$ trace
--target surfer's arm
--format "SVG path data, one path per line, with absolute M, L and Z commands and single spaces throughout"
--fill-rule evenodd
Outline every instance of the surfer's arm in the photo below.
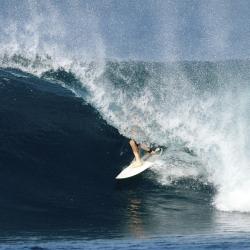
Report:
M 159 147 L 150 147 L 145 144 L 140 144 L 140 147 L 148 153 L 153 154 L 157 151 L 157 148 L 159 151 Z
M 145 144 L 140 144 L 140 147 L 144 150 L 148 152 L 150 151 L 150 148 Z

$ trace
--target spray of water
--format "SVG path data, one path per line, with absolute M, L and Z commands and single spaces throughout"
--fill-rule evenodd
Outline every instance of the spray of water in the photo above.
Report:
M 34 1 L 28 1 L 19 6 L 19 11 L 12 9 L 1 18 L 0 47 L 0 61 L 2 67 L 13 67 L 39 75 L 48 70 L 56 70 L 61 68 L 74 74 L 88 91 L 87 101 L 96 107 L 108 123 L 119 129 L 120 133 L 128 137 L 134 136 L 137 141 L 148 141 L 169 147 L 167 151 L 154 169 L 157 181 L 163 185 L 170 185 L 174 181 L 180 178 L 197 178 L 205 182 L 212 183 L 216 188 L 217 192 L 214 198 L 214 205 L 220 210 L 250 212 L 250 199 L 248 194 L 250 190 L 249 149 L 249 139 L 250 132 L 248 127 L 250 91 L 246 81 L 238 75 L 233 75 L 230 65 L 226 67 L 221 64 L 210 66 L 193 63 L 190 69 L 182 63 L 158 64 L 129 62 L 125 63 L 117 62 L 107 63 L 105 59 L 106 52 L 99 28 L 99 21 L 92 9 L 86 5 L 83 9 L 80 2 L 66 2 L 61 6 L 55 6 L 49 1 L 38 2 Z M 159 33 L 158 40 L 162 41 L 162 52 L 168 61 L 177 61 L 184 52 L 177 32 L 179 25 L 185 18 L 180 17 L 178 9 L 163 7 L 156 4 L 157 14 L 157 29 Z M 205 39 L 202 43 L 206 45 L 208 52 L 215 47 L 214 55 L 224 50 L 226 46 L 229 29 L 223 29 L 227 32 L 222 34 L 213 20 L 219 20 L 219 15 L 208 15 L 202 10 Z M 132 134 L 131 128 L 136 127 L 143 133 Z M 213 2 L 210 2 L 209 9 L 214 11 Z M 198 77 L 191 77 L 196 72 Z M 210 39 L 211 31 L 214 39 Z M 226 17 L 225 9 L 222 16 Z M 138 80 L 138 74 L 143 78 Z

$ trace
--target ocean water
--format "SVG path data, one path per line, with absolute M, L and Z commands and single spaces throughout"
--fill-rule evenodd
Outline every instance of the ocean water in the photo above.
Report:
M 156 60 L 150 57 L 140 61 L 134 59 L 133 51 L 124 59 L 115 56 L 116 50 L 110 52 L 103 33 L 102 24 L 98 18 L 116 1 L 102 1 L 104 8 L 87 1 L 2 1 L 0 12 L 0 236 L 0 249 L 200 249 L 250 249 L 250 128 L 250 60 L 227 60 L 223 56 L 227 46 L 223 46 L 230 30 L 230 22 L 226 22 L 226 11 L 223 5 L 219 5 L 221 11 L 214 16 L 212 9 L 219 7 L 212 2 L 200 5 L 200 25 L 205 39 L 212 58 L 217 59 L 216 54 L 222 56 L 222 60 L 198 61 L 186 61 L 174 52 L 185 51 L 175 36 L 177 30 L 182 32 L 184 21 L 177 18 L 178 10 L 165 15 L 173 1 L 162 1 L 152 7 L 152 41 L 163 54 L 167 53 L 171 60 Z M 166 147 L 165 151 L 149 170 L 129 180 L 116 181 L 115 176 L 134 159 L 128 142 L 131 137 L 138 142 L 146 142 Z M 112 25 L 122 24 L 118 16 L 110 21 Z M 222 20 L 222 30 L 216 21 Z M 137 11 L 144 9 L 138 4 Z M 111 33 L 116 39 L 120 35 Z M 142 45 L 138 50 L 143 51 Z
M 129 133 L 124 122 L 132 114 L 140 118 L 141 109 L 145 110 L 144 116 L 153 109 L 146 105 L 137 107 L 133 110 L 126 110 L 132 104 L 130 97 L 148 89 L 147 82 L 155 80 L 160 88 L 165 87 L 161 72 L 176 70 L 176 65 L 136 62 L 107 62 L 104 73 L 97 79 L 114 92 L 125 95 L 121 97 L 130 99 L 130 104 L 118 106 L 121 100 L 107 92 L 106 99 L 101 97 L 93 102 L 94 90 L 85 85 L 71 72 L 64 70 L 49 70 L 38 76 L 16 68 L 2 67 L 0 71 L 0 130 L 1 142 L 0 153 L 1 213 L 0 217 L 1 225 L 0 249 L 102 249 L 106 248 L 157 249 L 223 249 L 248 249 L 250 245 L 250 217 L 244 181 L 248 173 L 239 157 L 236 169 L 243 172 L 228 179 L 228 175 L 234 166 L 233 162 L 227 165 L 222 161 L 223 149 L 220 144 L 207 145 L 210 140 L 214 143 L 220 141 L 211 134 L 206 134 L 207 141 L 201 141 L 196 127 L 190 132 L 190 120 L 202 117 L 206 130 L 200 133 L 219 133 L 214 124 L 213 117 L 210 113 L 213 108 L 213 102 L 202 115 L 204 109 L 188 113 L 190 117 L 184 124 L 163 126 L 157 118 L 172 112 L 163 106 L 172 99 L 154 106 L 159 109 L 163 107 L 162 114 L 157 112 L 153 120 L 148 118 L 143 122 L 138 123 L 147 134 L 150 141 L 168 147 L 153 168 L 134 178 L 116 182 L 115 177 L 133 158 L 128 143 Z M 196 75 L 197 63 L 201 70 L 236 69 L 247 83 L 249 76 L 248 72 L 243 75 L 239 66 L 248 68 L 249 62 L 237 62 L 209 63 L 183 62 L 180 66 L 190 74 L 190 79 L 198 78 L 208 84 L 193 81 L 189 87 L 196 91 L 196 96 L 204 98 L 215 97 L 220 91 L 220 103 L 222 102 L 220 88 L 233 88 L 236 96 L 242 93 L 243 99 L 247 94 L 247 87 L 243 93 L 230 84 L 224 85 L 209 75 L 204 79 Z M 114 74 L 122 70 L 126 76 L 133 72 L 140 86 L 124 82 Z M 159 91 L 153 88 L 159 96 L 151 96 L 150 102 L 164 100 Z M 237 116 L 243 123 L 248 114 L 237 111 Z M 224 105 L 223 111 L 218 107 L 220 113 L 214 116 L 216 120 L 228 107 Z M 232 151 L 228 157 L 238 157 L 238 152 Z M 109 105 L 100 105 L 99 100 L 106 102 L 110 101 Z M 228 124 L 239 126 L 238 121 Z M 186 120 L 178 116 L 172 119 Z M 201 120 L 193 126 L 201 126 Z M 240 192 L 236 198 L 232 192 Z M 207 130 L 210 124 L 214 130 Z M 171 106 L 180 112 L 179 107 Z M 178 88 L 173 91 L 184 91 Z M 243 81 L 241 87 L 246 87 Z M 171 87 L 165 88 L 171 92 Z M 185 105 L 187 111 L 191 108 Z M 233 146 L 238 141 L 232 141 Z M 124 115 L 116 116 L 120 112 Z M 110 113 L 105 114 L 108 108 Z M 190 100 L 187 96 L 185 102 Z M 194 96 L 190 103 L 194 102 Z

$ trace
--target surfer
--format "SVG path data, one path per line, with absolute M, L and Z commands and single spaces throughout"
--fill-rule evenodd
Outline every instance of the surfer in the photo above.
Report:
M 147 153 L 151 154 L 155 154 L 158 150 L 160 148 L 154 148 L 156 149 L 147 146 L 147 145 L 143 143 L 142 145 L 142 143 L 140 144 L 135 141 L 136 140 L 130 139 L 129 143 L 131 147 L 133 153 L 135 157 L 135 161 L 134 166 L 137 167 L 141 166 L 142 164 L 142 162 L 140 154 L 140 148 L 141 148 L 147 152 Z
M 142 129 L 137 125 L 134 125 L 130 127 L 130 132 L 131 138 L 139 138 L 144 142 L 142 143 L 137 143 L 135 139 L 130 139 L 129 142 L 130 145 L 133 153 L 135 157 L 134 167 L 138 167 L 142 165 L 143 163 L 141 159 L 140 150 L 140 148 L 150 154 L 154 154 L 160 150 L 160 148 L 156 146 L 147 146 L 147 143 L 148 139 L 146 135 Z M 139 123 L 139 121 L 136 122 Z

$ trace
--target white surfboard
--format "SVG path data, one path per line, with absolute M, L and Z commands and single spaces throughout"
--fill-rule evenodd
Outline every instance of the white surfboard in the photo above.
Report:
M 116 176 L 116 179 L 123 179 L 131 177 L 136 175 L 144 171 L 150 167 L 154 164 L 153 161 L 150 161 L 151 158 L 155 158 L 152 156 L 157 156 L 155 155 L 146 154 L 146 155 L 142 157 L 142 165 L 140 166 L 134 166 L 134 161 L 132 161 L 130 165 L 121 171 L 119 175 Z

